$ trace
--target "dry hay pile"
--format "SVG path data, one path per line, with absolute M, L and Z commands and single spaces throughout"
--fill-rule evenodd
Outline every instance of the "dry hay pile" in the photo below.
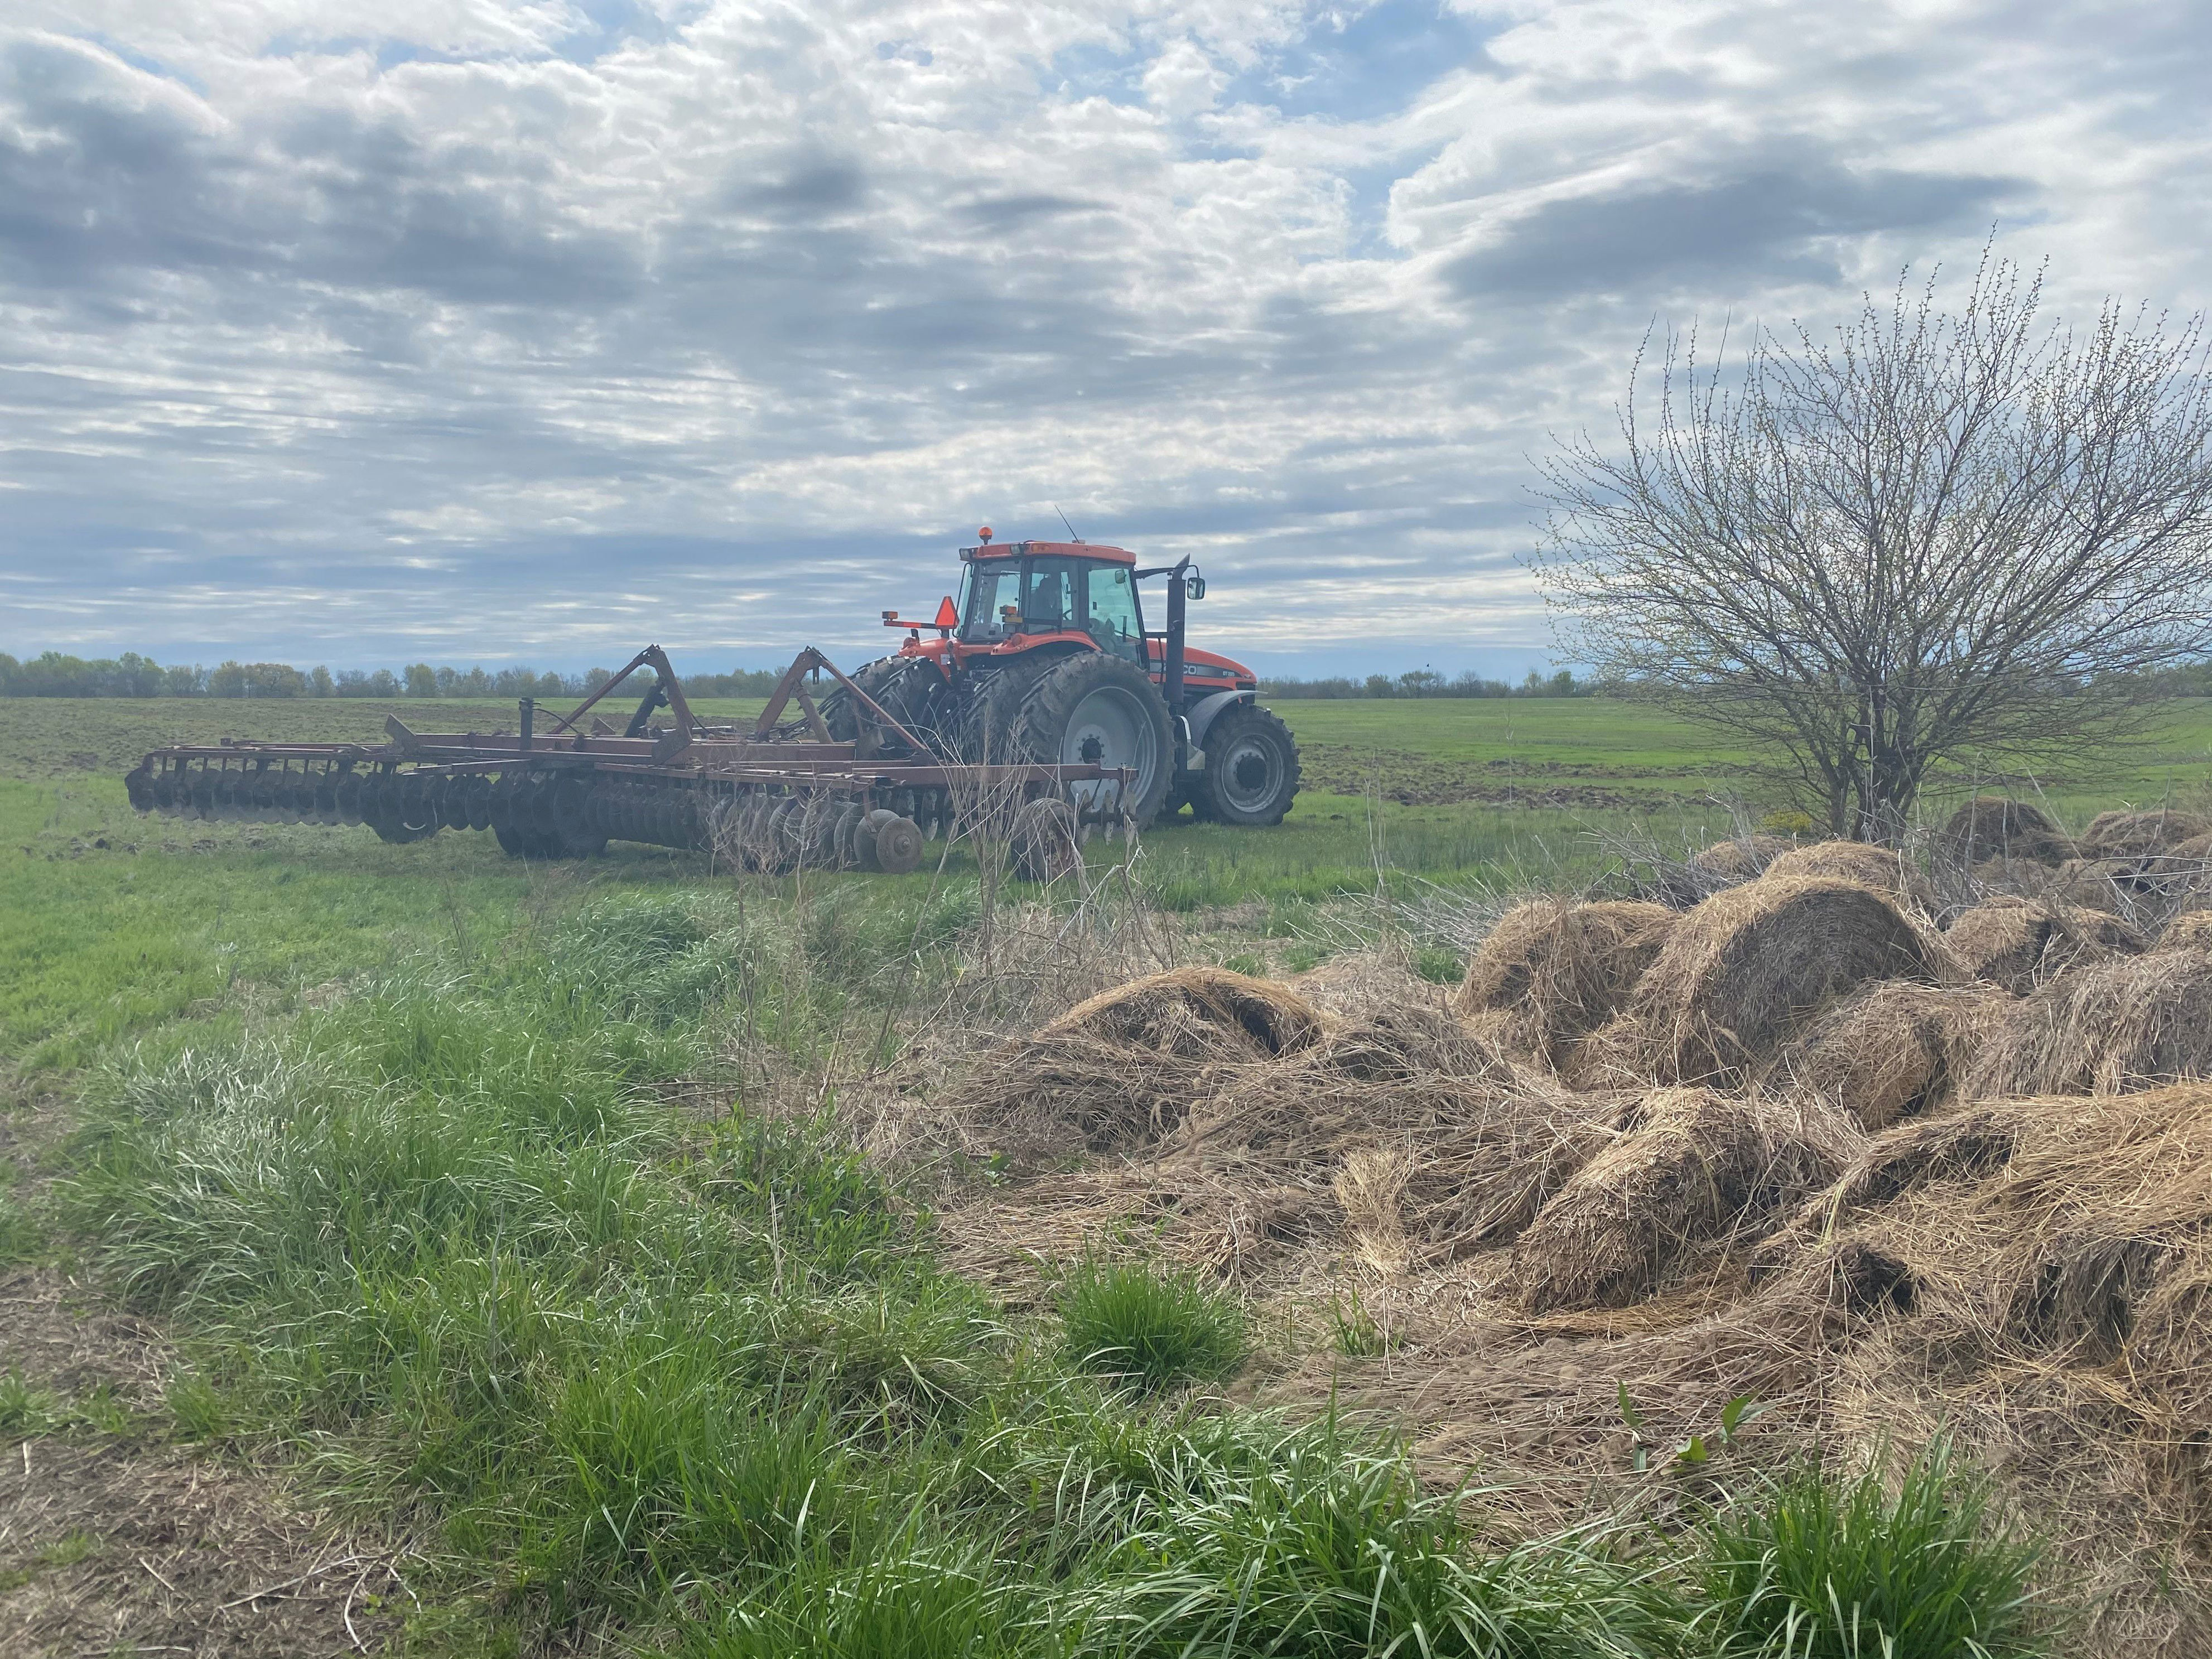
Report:
M 2051 898 L 2033 901 L 2001 894 L 1958 915 L 1945 937 L 1948 947 L 1966 973 L 2022 996 L 2070 968 L 2142 953 L 2144 947 L 2141 936 L 2122 919 L 2101 909 L 2083 909 Z
M 1550 898 L 1517 905 L 1500 917 L 1471 960 L 1453 1005 L 1463 1015 L 1499 1014 L 1499 1033 L 1515 1047 L 1556 1065 L 1567 1044 L 1600 1028 L 1618 1012 L 1657 955 L 1677 920 L 1677 913 L 1658 904 L 1631 901 L 1572 902 Z
M 1846 1117 L 1812 1098 L 1784 1103 L 1690 1087 L 1659 1091 L 1639 1102 L 1619 1121 L 1619 1139 L 1586 1162 L 1536 1215 L 1513 1247 L 1511 1277 L 1518 1300 L 1532 1311 L 1624 1306 L 1644 1299 L 1729 1242 L 1756 1239 L 1777 1213 L 1832 1181 L 1863 1140 Z
M 1079 1151 L 1109 1152 L 1156 1144 L 1179 1127 L 1192 1104 L 1211 1092 L 1214 1079 L 1228 1068 L 1297 1053 L 1321 1040 L 1327 1021 L 1312 1003 L 1277 984 L 1220 969 L 1194 965 L 1141 978 L 1093 996 L 1039 1029 L 987 1054 L 962 1092 L 960 1111 L 970 1139 L 988 1152 L 1052 1158 Z
M 1758 878 L 1776 858 L 1795 848 L 1795 842 L 1781 836 L 1753 833 L 1713 844 L 1691 857 L 1690 866 L 1703 875 L 1722 883 L 1741 883 Z
M 1871 985 L 1824 1011 L 1784 1049 L 1762 1080 L 1765 1091 L 1780 1097 L 1808 1095 L 1847 1114 L 1866 1130 L 1880 1131 L 1906 1117 L 1939 1109 L 1953 1098 L 1986 1039 L 2011 1005 L 2007 994 L 1991 985 L 1945 988 L 1896 980 Z
M 2212 950 L 2212 910 L 2195 910 L 2183 913 L 2172 918 L 2160 933 L 2153 948 L 2161 951 L 2177 950 Z
M 1968 1098 L 2070 1094 L 2118 1095 L 2169 1082 L 2212 1076 L 2212 952 L 2179 948 L 2083 968 L 2056 978 L 2006 1011 L 1963 1083 Z
M 1849 840 L 1831 840 L 1798 848 L 1778 855 L 1765 869 L 1764 880 L 1825 877 L 1856 882 L 1923 910 L 1933 908 L 1933 896 L 1927 881 L 1900 851 Z
M 2177 810 L 2163 809 L 2151 811 L 2115 811 L 2102 813 L 2091 821 L 2080 840 L 2084 857 L 2103 860 L 2142 860 L 2177 851 L 2185 844 L 2212 834 L 2212 822 L 2199 815 Z
M 1995 796 L 1978 796 L 1963 804 L 1951 815 L 1938 835 L 1938 844 L 1954 861 L 1976 867 L 1990 861 L 2039 863 L 2055 866 L 2076 855 L 2075 846 L 2048 814 L 2032 804 Z
M 1696 1089 L 1655 1094 L 1617 1146 L 1593 1158 L 1517 1241 L 1501 1284 L 1521 1305 L 1419 1330 L 1408 1347 L 1346 1385 L 1338 1367 L 1326 1380 L 1338 1399 L 1414 1415 L 1431 1458 L 1482 1461 L 1485 1477 L 1553 1522 L 1572 1515 L 1572 1492 L 1634 1489 L 1618 1397 L 1625 1389 L 1644 1415 L 1643 1443 L 1662 1447 L 1711 1430 L 1723 1401 L 1747 1392 L 1775 1407 L 1732 1459 L 1780 1459 L 1818 1449 L 1846 1462 L 1887 1444 L 1916 1448 L 1944 1433 L 2000 1479 L 2007 1504 L 2055 1543 L 2055 1575 L 2091 1620 L 2075 1652 L 2201 1656 L 2212 1627 L 2212 1085 L 2185 1085 L 2133 1096 L 1986 1101 L 1856 1139 L 1845 1125 L 1763 1115 L 1744 1100 Z
M 1889 899 L 1856 883 L 1832 878 L 1768 878 L 1713 896 L 1682 917 L 1640 981 L 1627 1013 L 1633 1032 L 1601 1034 L 1615 1054 L 1632 1054 L 1641 1074 L 1654 1082 L 1741 1082 L 1759 1070 L 1825 1002 L 1871 981 L 1905 978 L 1935 983 L 1957 973 L 1938 938 L 1908 920 Z
M 1350 1386 L 1369 1405 L 1401 1407 L 1435 1447 L 1465 1445 L 1535 1505 L 1625 1474 L 1617 1388 L 1629 1387 L 1658 1438 L 1708 1431 L 1720 1402 L 1747 1390 L 1778 1404 L 1763 1427 L 1777 1454 L 1958 1435 L 2095 1589 L 2098 1652 L 2211 1653 L 2212 1532 L 2212 910 L 2178 917 L 2152 951 L 2122 921 L 2045 897 L 1985 902 L 1936 936 L 1839 857 L 1817 874 L 1807 855 L 1676 914 L 1644 904 L 1527 904 L 1500 920 L 1447 1012 L 1418 981 L 1363 967 L 1329 984 L 1329 1012 L 1283 988 L 1208 969 L 1137 981 L 992 1054 L 966 1098 L 981 1141 L 1107 1157 L 994 1188 L 1001 1243 L 1056 1255 L 1118 1218 L 1168 1251 L 1279 1293 L 1358 1267 L 1396 1311 L 1408 1345 Z
M 1287 1249 L 1316 1243 L 1342 1243 L 1381 1273 L 1445 1262 L 1512 1237 L 1583 1162 L 1608 1141 L 1612 1103 L 1567 1091 L 1542 1072 L 1521 1066 L 1468 1026 L 1443 1012 L 1411 1006 L 1338 1025 L 1318 1042 L 1273 1065 L 1246 1066 L 1224 1079 L 1144 1172 L 1148 1184 L 1173 1195 L 1185 1251 L 1225 1268 L 1249 1269 Z
M 2010 1100 L 1903 1129 L 1875 1143 L 1828 1198 L 1820 1222 L 1795 1228 L 1803 1249 L 1733 1316 L 1825 1333 L 1816 1376 L 1830 1425 L 1860 1438 L 1891 1434 L 1917 1441 L 1951 1428 L 2002 1478 L 2038 1528 L 2057 1534 L 2068 1572 L 2087 1571 L 2102 1639 L 2085 1651 L 2193 1653 L 2212 1624 L 2212 1563 L 2203 1552 L 2212 1504 L 2212 1089 L 2191 1084 L 2123 1098 Z

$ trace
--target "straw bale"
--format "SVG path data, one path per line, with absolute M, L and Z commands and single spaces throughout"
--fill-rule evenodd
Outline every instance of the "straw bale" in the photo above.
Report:
M 1440 1008 L 1415 1004 L 1375 1009 L 1364 1018 L 1342 1021 L 1322 1036 L 1313 1054 L 1316 1071 L 1364 1084 L 1387 1084 L 1435 1076 L 1508 1081 L 1516 1074 L 1503 1047 L 1480 1028 Z
M 1617 1012 L 1661 949 L 1678 913 L 1656 903 L 1621 900 L 1582 903 L 1541 900 L 1516 906 L 1501 916 L 1471 960 L 1454 1005 L 1463 1015 L 1505 1012 L 1516 1046 L 1554 1062 L 1566 1044 L 1599 1028 Z
M 1970 874 L 1976 889 L 1981 892 L 2033 897 L 2048 891 L 2059 884 L 2059 865 L 1994 856 L 1971 866 Z
M 1939 843 L 1957 860 L 1974 866 L 1990 860 L 2056 865 L 2075 854 L 2073 846 L 2051 816 L 2033 804 L 1996 796 L 1977 796 L 1956 808 L 1938 835 Z
M 1758 1069 L 1826 1001 L 1870 981 L 1897 978 L 1937 981 L 1957 973 L 1937 936 L 1915 927 L 1887 897 L 1852 882 L 1826 878 L 1769 878 L 1715 895 L 1683 916 L 1641 981 L 1629 1009 L 1644 1030 L 1645 1076 L 1660 1082 L 1741 1079 Z
M 1868 1131 L 1881 1131 L 1902 1118 L 1939 1109 L 1946 1103 L 2009 997 L 1994 987 L 1938 988 L 1906 981 L 1875 982 L 1824 1012 L 1783 1051 L 1762 1082 L 1768 1093 L 1808 1092 L 1848 1113 Z
M 1841 1175 L 1828 1206 L 1835 1215 L 1889 1203 L 1903 1195 L 1936 1183 L 1983 1180 L 2010 1161 L 2018 1143 L 2018 1130 L 2008 1114 L 1990 1108 L 1978 1108 L 1899 1126 L 1872 1141 Z
M 1761 833 L 1754 833 L 1715 843 L 1693 855 L 1689 861 L 1691 867 L 1702 875 L 1722 882 L 1746 882 L 1759 877 L 1775 859 L 1793 848 L 1796 843 L 1788 838 Z
M 2083 854 L 2093 859 L 2141 859 L 2175 851 L 2185 843 L 2212 834 L 2212 820 L 2195 813 L 2171 809 L 2146 811 L 2122 810 L 2103 812 L 2091 821 L 2080 840 Z
M 1960 914 L 1946 933 L 1946 943 L 1966 972 L 2022 996 L 2057 975 L 2079 965 L 2140 954 L 2144 947 L 2141 936 L 2121 919 L 2103 910 L 2085 909 L 2055 901 L 2032 902 L 2000 895 Z
M 2212 1428 L 2212 1244 L 2199 1240 L 2175 1252 L 2166 1261 L 2153 1288 L 2140 1297 L 2126 1337 L 2130 1373 L 2140 1384 L 2170 1405 L 2178 1420 L 2199 1435 Z
M 1154 1143 L 1175 1128 L 1223 1069 L 1297 1053 L 1322 1038 L 1325 1017 L 1308 1001 L 1279 985 L 1217 968 L 1192 966 L 1140 978 L 1086 1000 L 1026 1037 L 1004 1044 L 978 1067 L 961 1105 L 969 1127 L 999 1150 L 1056 1155 L 1079 1149 L 1104 1152 Z
M 1531 1311 L 1626 1306 L 1651 1295 L 1704 1246 L 1745 1231 L 1755 1236 L 1775 1213 L 1832 1181 L 1864 1139 L 1847 1119 L 1810 1101 L 1784 1104 L 1692 1087 L 1663 1090 L 1646 1097 L 1625 1122 L 1620 1139 L 1586 1163 L 1543 1207 L 1514 1245 L 1511 1275 L 1518 1301 Z
M 2178 949 L 2080 969 L 2054 979 L 2008 1010 L 1963 1080 L 1969 1097 L 2077 1094 L 2116 1095 L 2212 1073 L 2212 953 Z
M 1932 892 L 1924 877 L 1897 850 L 1849 840 L 1830 840 L 1797 848 L 1776 856 L 1763 872 L 1765 879 L 1816 877 L 1829 877 L 1851 881 L 1924 908 L 1931 908 Z
M 1293 1052 L 1320 1037 L 1324 1022 L 1310 1001 L 1282 986 L 1231 970 L 1201 965 L 1180 968 L 1135 980 L 1094 995 L 1050 1022 L 1036 1033 L 1042 1039 L 1079 1035 L 1154 1051 L 1182 1050 L 1193 1042 L 1210 1042 L 1218 1037 L 1268 1055 Z
M 1285 981 L 1291 990 L 1322 1011 L 1350 1018 L 1365 1018 L 1379 1009 L 1443 1000 L 1442 988 L 1417 975 L 1401 956 L 1373 950 L 1340 951 L 1311 969 L 1291 975 Z
M 2160 951 L 2180 950 L 2212 951 L 2212 910 L 2193 910 L 2174 916 L 2160 933 L 2152 949 Z

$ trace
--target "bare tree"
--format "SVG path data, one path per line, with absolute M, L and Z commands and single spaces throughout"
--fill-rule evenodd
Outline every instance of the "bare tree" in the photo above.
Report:
M 1989 768 L 2046 766 L 2067 745 L 2139 732 L 2147 709 L 2142 677 L 2203 650 L 2212 629 L 2212 399 L 2203 323 L 2107 305 L 2086 334 L 2042 319 L 2042 283 L 1985 252 L 1961 311 L 1939 311 L 1934 279 L 1882 306 L 1870 298 L 1832 337 L 1759 330 L 1739 367 L 1700 364 L 1695 334 L 1665 336 L 1656 398 L 1648 392 L 1649 336 L 1618 412 L 1621 447 L 1607 454 L 1583 432 L 1543 462 L 1547 536 L 1534 562 L 1566 643 L 1587 661 L 1692 717 L 1775 750 L 1837 833 L 1888 842 L 1900 832 L 1932 765 L 1973 756 Z

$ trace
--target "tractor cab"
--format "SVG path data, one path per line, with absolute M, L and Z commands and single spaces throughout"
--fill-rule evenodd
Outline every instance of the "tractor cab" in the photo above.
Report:
M 1100 650 L 1147 666 L 1147 653 L 1133 554 L 1118 548 L 1077 544 L 1023 542 L 963 549 L 963 589 L 955 607 L 959 619 L 956 637 L 964 647 L 1020 647 L 1055 635 L 1082 634 Z

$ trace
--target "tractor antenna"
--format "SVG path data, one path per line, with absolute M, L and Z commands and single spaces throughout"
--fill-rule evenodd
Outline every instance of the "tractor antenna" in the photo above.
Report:
M 1054 503 L 1055 511 L 1062 519 L 1064 526 L 1067 528 L 1071 539 L 1080 545 L 1084 540 L 1074 530 L 1066 514 L 1058 505 Z

